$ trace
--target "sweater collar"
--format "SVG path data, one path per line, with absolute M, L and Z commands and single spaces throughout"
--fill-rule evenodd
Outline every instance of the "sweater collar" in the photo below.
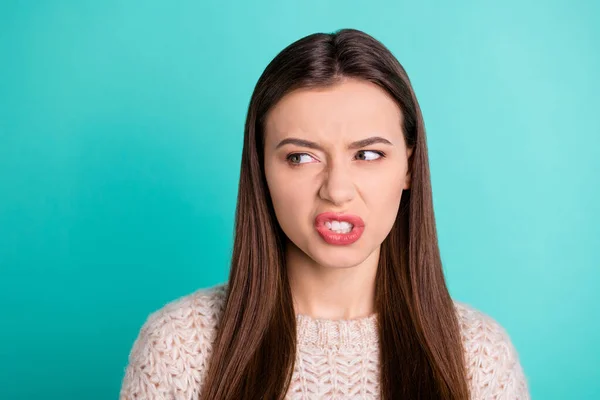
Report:
M 338 347 L 355 345 L 360 344 L 364 346 L 370 346 L 376 343 L 378 338 L 377 323 L 377 312 L 370 315 L 354 319 L 340 319 L 336 320 L 316 318 L 303 314 L 296 314 L 298 343 L 305 345 L 312 345 L 320 347 L 334 346 Z

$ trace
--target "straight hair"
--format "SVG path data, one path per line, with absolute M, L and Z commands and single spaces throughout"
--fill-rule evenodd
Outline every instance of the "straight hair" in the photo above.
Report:
M 267 186 L 264 169 L 264 127 L 267 114 L 287 93 L 299 88 L 323 88 L 338 84 L 345 78 L 359 79 L 374 83 L 385 90 L 397 103 L 403 115 L 403 131 L 406 147 L 414 149 L 409 161 L 411 188 L 403 192 L 394 225 L 382 244 L 375 282 L 375 303 L 379 339 L 380 393 L 382 399 L 434 399 L 467 400 L 469 396 L 463 348 L 456 311 L 444 278 L 435 223 L 425 129 L 420 108 L 405 69 L 383 44 L 368 34 L 354 29 L 343 29 L 332 33 L 315 33 L 295 41 L 280 52 L 268 65 L 260 77 L 251 96 L 245 124 L 235 223 L 234 244 L 224 310 L 219 322 L 212 352 L 201 388 L 200 399 L 220 400 L 283 399 L 291 382 L 296 352 L 296 321 L 285 261 L 285 235 L 277 221 Z

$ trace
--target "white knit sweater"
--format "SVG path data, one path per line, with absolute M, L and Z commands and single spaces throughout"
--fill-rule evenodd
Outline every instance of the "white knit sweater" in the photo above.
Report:
M 204 378 L 216 332 L 216 326 L 223 310 L 227 284 L 221 284 L 208 288 L 203 288 L 171 302 L 149 315 L 132 347 L 122 382 L 119 400 L 138 399 L 166 399 L 197 400 Z M 350 320 L 323 320 L 297 314 L 297 352 L 293 375 L 286 399 L 379 399 L 378 338 L 376 327 L 376 315 Z M 527 382 L 515 350 L 505 330 L 489 316 L 465 304 L 455 301 L 464 347 L 471 398 L 475 400 L 493 399 L 530 400 Z

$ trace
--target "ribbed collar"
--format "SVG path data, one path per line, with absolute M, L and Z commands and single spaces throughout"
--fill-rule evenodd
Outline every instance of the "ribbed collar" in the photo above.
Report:
M 310 316 L 302 314 L 296 314 L 297 330 L 297 338 L 298 344 L 310 345 L 321 347 L 334 346 L 338 347 L 361 344 L 364 346 L 371 346 L 378 343 L 377 320 L 377 312 L 368 316 L 354 319 L 343 319 L 337 320 L 314 318 Z

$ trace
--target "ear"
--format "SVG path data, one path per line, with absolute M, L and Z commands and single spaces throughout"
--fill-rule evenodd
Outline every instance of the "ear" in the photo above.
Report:
M 415 147 L 407 149 L 407 161 L 408 165 L 407 172 L 405 179 L 405 184 L 403 190 L 407 190 L 411 188 L 412 178 L 412 164 L 413 164 L 412 160 L 412 156 L 414 148 Z

